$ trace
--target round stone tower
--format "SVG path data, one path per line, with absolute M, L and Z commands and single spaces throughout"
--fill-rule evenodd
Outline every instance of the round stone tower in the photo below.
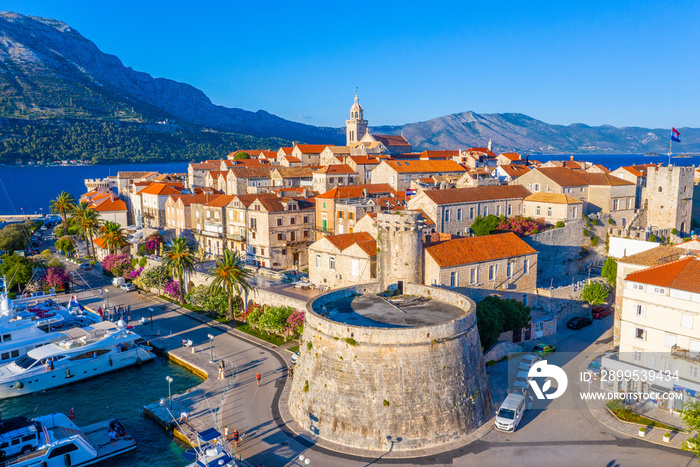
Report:
M 393 285 L 397 286 L 401 289 L 404 284 L 410 283 L 419 284 L 423 283 L 423 243 L 422 239 L 424 226 L 424 221 L 420 212 L 412 211 L 395 211 L 377 213 L 376 221 L 378 236 L 377 241 L 379 249 L 378 268 L 378 282 L 382 291 Z
M 287 405 L 291 415 L 305 430 L 338 446 L 380 451 L 403 451 L 410 455 L 413 450 L 441 446 L 461 439 L 492 417 L 493 405 L 476 323 L 475 304 L 471 299 L 455 292 L 421 285 L 406 284 L 406 296 L 388 301 L 378 296 L 379 287 L 377 282 L 336 290 L 318 297 L 308 304 L 298 360 Z

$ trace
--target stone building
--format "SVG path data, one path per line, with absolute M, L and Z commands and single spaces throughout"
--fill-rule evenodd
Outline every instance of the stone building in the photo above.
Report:
M 205 204 L 198 204 L 190 211 L 194 211 L 195 217 L 192 222 L 193 231 L 196 241 L 207 256 L 214 257 L 221 255 L 226 248 L 226 208 L 233 199 L 234 195 L 220 195 L 209 199 Z
M 496 158 L 496 162 L 498 166 L 509 165 L 524 165 L 525 162 L 518 153 L 512 152 L 508 153 L 503 153 L 499 154 Z
M 500 165 L 493 170 L 492 175 L 495 178 L 500 182 L 505 183 L 509 183 L 521 176 L 529 172 L 530 168 L 524 165 Z
M 339 186 L 317 196 L 316 201 L 316 239 L 320 239 L 322 235 L 348 233 L 353 233 L 354 223 L 366 213 L 379 211 L 382 207 L 376 201 L 384 197 L 396 196 L 396 192 L 387 184 L 370 184 L 363 185 Z
M 321 154 L 328 145 L 296 144 L 290 156 L 296 157 L 302 162 L 302 166 L 319 165 L 321 158 Z
M 371 180 L 373 184 L 389 184 L 395 191 L 404 191 L 411 186 L 411 181 L 436 175 L 462 175 L 467 170 L 452 160 L 437 160 L 433 161 L 413 160 L 407 161 L 383 160 L 372 172 Z
M 171 237 L 185 236 L 194 241 L 194 235 L 192 229 L 192 214 L 190 209 L 192 204 L 199 204 L 203 205 L 217 197 L 220 193 L 214 193 L 210 194 L 178 194 L 169 196 L 165 204 L 166 228 Z
M 235 195 L 230 203 L 226 206 L 226 225 L 227 223 L 226 234 L 228 248 L 232 250 L 238 251 L 245 256 L 247 255 L 247 244 L 250 232 L 249 230 L 248 211 L 249 206 L 258 199 L 269 197 L 274 198 L 279 196 L 273 193 L 260 193 L 258 194 Z
M 537 218 L 541 218 L 550 224 L 555 224 L 560 221 L 565 222 L 578 219 L 582 216 L 583 212 L 582 208 L 583 204 L 580 200 L 569 195 L 558 193 L 537 192 L 527 197 L 523 200 L 523 215 L 527 217 Z
M 304 187 L 311 189 L 313 182 L 313 176 L 314 170 L 309 167 L 275 167 L 270 175 L 270 180 L 273 187 L 293 188 L 294 187 Z
M 646 226 L 655 229 L 675 229 L 679 232 L 690 232 L 693 193 L 694 185 L 694 168 L 677 166 L 657 166 L 647 168 L 647 184 L 642 193 L 642 207 L 646 212 Z
M 641 201 L 642 197 L 642 191 L 646 185 L 647 171 L 649 167 L 655 167 L 655 164 L 640 164 L 642 165 L 623 166 L 611 172 L 612 175 L 635 184 L 636 188 L 635 207 L 640 208 L 642 205 Z
M 449 240 L 425 248 L 425 267 L 424 281 L 426 285 L 438 285 L 456 287 L 515 290 L 525 292 L 534 292 L 537 281 L 537 251 L 511 232 L 507 233 Z
M 397 156 L 404 153 L 410 153 L 412 149 L 411 144 L 401 135 L 387 135 L 373 134 L 368 131 L 362 138 L 360 142 L 366 150 L 368 154 L 385 153 L 393 156 Z M 378 151 L 371 150 L 376 147 Z
M 491 176 L 491 172 L 485 168 L 479 169 L 471 169 L 458 178 L 455 184 L 456 188 L 462 188 L 482 186 L 492 186 L 500 184 L 499 180 Z
M 376 157 L 352 155 L 353 156 L 348 156 L 344 159 L 344 163 L 348 165 L 352 170 L 358 174 L 358 184 L 367 184 L 371 182 L 371 171 L 378 166 L 381 161 Z
M 220 161 L 207 161 L 199 163 L 190 163 L 188 166 L 188 187 L 201 186 L 205 186 L 205 179 L 208 172 L 212 170 L 221 170 L 221 165 Z
M 225 191 L 226 187 L 226 178 L 229 170 L 214 170 L 207 172 L 205 178 L 204 187 L 208 187 L 216 189 L 216 190 Z
M 435 223 L 436 231 L 439 232 L 463 235 L 470 232 L 470 228 L 477 216 L 485 217 L 490 214 L 509 217 L 522 214 L 522 201 L 532 193 L 522 186 L 516 185 L 503 185 L 501 186 L 491 186 L 438 190 L 426 190 L 411 198 L 406 206 L 410 209 L 420 209 Z
M 312 230 L 315 222 L 315 209 L 313 200 L 300 198 L 259 197 L 247 207 L 248 234 L 246 245 L 246 251 L 249 262 L 263 268 L 282 269 L 303 268 L 307 266 L 308 255 L 307 250 L 308 246 L 313 240 L 313 234 Z
M 314 285 L 335 288 L 376 281 L 376 272 L 377 242 L 368 232 L 357 232 L 347 234 L 331 235 L 323 237 L 309 246 L 308 250 L 309 278 Z
M 324 166 L 336 164 L 343 164 L 345 157 L 350 156 L 351 152 L 351 148 L 348 146 L 338 146 L 328 145 L 320 154 L 320 161 L 319 165 Z
M 181 185 L 171 185 L 160 183 L 152 183 L 148 186 L 139 192 L 143 209 L 142 215 L 145 226 L 156 229 L 163 229 L 166 227 L 165 213 L 165 204 L 169 196 L 176 194 L 180 194 L 183 190 Z
M 301 159 L 295 156 L 289 155 L 280 158 L 279 165 L 282 167 L 294 168 L 301 167 L 304 165 Z
M 125 202 L 117 197 L 113 191 L 106 189 L 100 189 L 80 196 L 80 201 L 88 202 L 94 210 L 100 214 L 101 220 L 114 222 L 124 227 L 128 226 L 127 206 Z
M 317 171 L 313 172 L 313 183 L 311 189 L 320 193 L 324 193 L 337 186 L 352 185 L 363 182 L 358 180 L 358 175 L 348 164 L 334 164 L 325 166 Z
M 270 178 L 272 171 L 277 167 L 269 166 L 261 166 L 259 167 L 234 167 L 229 170 L 226 177 L 226 187 L 225 194 L 230 195 L 237 195 L 253 193 L 269 192 L 273 183 Z

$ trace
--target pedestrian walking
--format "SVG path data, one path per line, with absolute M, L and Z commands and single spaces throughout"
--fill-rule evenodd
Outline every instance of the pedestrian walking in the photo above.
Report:
M 223 368 L 219 367 L 218 371 L 219 373 L 218 379 L 224 379 L 224 372 Z
M 234 429 L 233 436 L 234 445 L 237 450 L 239 439 L 240 441 L 240 436 L 237 429 Z
M 261 378 L 261 374 L 258 372 L 257 371 L 256 377 L 257 385 L 260 386 Z
M 229 430 L 227 426 L 226 425 L 224 429 L 224 433 L 225 441 L 228 442 L 229 440 Z

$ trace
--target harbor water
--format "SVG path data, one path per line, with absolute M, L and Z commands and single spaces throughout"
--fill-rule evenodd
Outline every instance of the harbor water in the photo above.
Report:
M 52 390 L 0 401 L 0 408 L 3 419 L 16 416 L 25 416 L 30 418 L 55 412 L 60 412 L 68 415 L 72 407 L 75 412 L 74 422 L 80 427 L 112 418 L 118 418 L 137 443 L 135 450 L 115 458 L 103 461 L 95 465 L 115 467 L 174 467 L 188 465 L 181 454 L 189 448 L 143 414 L 143 406 L 168 397 L 167 375 L 173 378 L 171 389 L 173 394 L 183 393 L 200 383 L 201 379 L 183 367 L 172 363 L 162 357 L 156 357 L 153 361 Z

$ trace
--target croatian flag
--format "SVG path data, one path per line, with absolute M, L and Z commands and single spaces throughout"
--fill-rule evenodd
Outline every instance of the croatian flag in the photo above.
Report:
M 406 191 L 406 195 L 409 196 L 411 196 L 416 195 L 417 191 L 416 189 L 407 189 Z
M 680 136 L 680 132 L 674 128 L 672 128 L 672 135 L 671 137 L 672 141 L 679 142 L 681 142 Z

